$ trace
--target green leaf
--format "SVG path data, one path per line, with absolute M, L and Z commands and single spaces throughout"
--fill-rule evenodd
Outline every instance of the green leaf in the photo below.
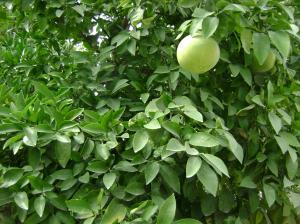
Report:
M 236 77 L 240 72 L 241 70 L 241 66 L 237 64 L 229 64 L 229 67 L 232 74 L 232 77 Z
M 244 50 L 247 54 L 250 54 L 251 52 L 250 50 L 252 46 L 252 34 L 251 30 L 247 29 L 242 29 L 241 33 L 241 37 L 239 38 L 241 38 L 242 46 Z
M 176 222 L 173 223 L 175 224 L 201 224 L 203 223 L 199 221 L 194 219 L 188 218 L 184 218 L 186 219 L 181 219 L 176 221 Z
M 55 11 L 55 15 L 58 17 L 61 17 L 64 12 L 64 10 L 59 10 L 59 9 Z
M 258 194 L 256 190 L 250 190 L 249 193 L 249 204 L 250 208 L 249 210 L 253 213 L 257 210 L 260 204 L 260 200 L 262 199 L 260 199 L 262 196 Z
M 268 56 L 270 51 L 270 41 L 267 35 L 266 35 L 262 33 L 254 33 L 253 36 L 253 42 L 254 54 L 260 66 L 261 65 L 264 63 Z
M 96 149 L 95 154 L 104 160 L 107 160 L 109 158 L 110 154 L 108 146 L 105 144 L 96 143 Z
M 145 193 L 144 184 L 143 184 L 140 182 L 134 181 L 130 181 L 127 186 L 126 185 L 125 191 L 131 194 L 136 196 L 143 195 Z
M 81 214 L 84 213 L 91 213 L 92 211 L 89 206 L 89 204 L 86 200 L 82 199 L 72 199 L 67 201 L 66 200 L 66 204 L 69 210 L 69 211 Z
M 1 188 L 7 188 L 12 186 L 16 184 L 21 178 L 23 174 L 23 170 L 18 168 L 12 168 L 5 172 L 3 176 L 3 185 L 2 183 Z
M 277 161 L 276 161 L 270 157 L 269 159 L 268 157 L 267 165 L 270 171 L 277 177 L 278 177 L 278 165 Z
M 119 80 L 118 80 L 114 87 L 112 91 L 113 94 L 120 90 L 121 89 L 122 89 L 129 85 L 128 83 L 128 79 L 121 79 Z
M 290 38 L 288 34 L 289 33 L 287 33 L 283 31 L 269 31 L 268 33 L 271 41 L 272 43 L 279 51 L 285 59 L 288 58 L 291 48 Z
M 40 82 L 33 81 L 33 85 L 34 85 L 36 91 L 37 91 L 46 97 L 49 97 L 50 98 L 54 96 L 53 92 L 49 90 L 49 88 L 44 84 Z
M 25 145 L 32 146 L 32 147 L 36 146 L 37 142 L 37 132 L 35 128 L 31 127 L 27 127 L 24 129 L 25 135 L 23 138 L 23 141 Z
M 265 197 L 269 207 L 271 207 L 274 203 L 276 199 L 276 194 L 275 190 L 271 185 L 264 183 L 263 185 L 263 189 Z
M 145 168 L 144 172 L 145 176 L 146 184 L 147 185 L 153 181 L 159 172 L 160 167 L 158 163 L 156 162 L 150 162 L 152 163 L 148 163 Z
M 289 193 L 288 195 L 291 202 L 295 208 L 299 207 L 300 205 L 300 195 L 299 193 L 289 192 Z
M 201 153 L 201 156 L 205 159 L 207 163 L 214 167 L 216 170 L 216 171 L 220 172 L 224 174 L 228 177 L 229 177 L 229 175 L 228 170 L 224 162 L 219 158 L 211 154 L 209 154 Z
M 67 164 L 70 159 L 71 155 L 71 143 L 65 143 L 58 141 L 56 141 L 55 146 L 55 154 L 56 158 L 61 166 L 64 168 L 65 168 Z
M 166 184 L 172 188 L 175 192 L 180 193 L 180 183 L 178 175 L 176 171 L 169 166 L 165 165 L 160 165 L 160 169 L 159 171 L 162 177 Z
M 293 161 L 289 155 L 286 159 L 286 167 L 288 175 L 288 177 L 292 180 L 294 179 L 298 171 L 298 161 Z
M 275 113 L 271 112 L 269 112 L 268 115 L 269 120 L 274 130 L 275 130 L 276 134 L 278 134 L 282 127 L 282 122 L 280 118 L 281 117 L 278 117 Z
M 86 173 L 78 178 L 78 181 L 82 183 L 89 183 L 90 177 L 89 172 L 86 172 Z
M 89 123 L 89 124 L 82 126 L 81 129 L 85 132 L 89 134 L 90 134 L 98 135 L 106 132 L 104 130 L 99 123 Z
M 132 164 L 127 161 L 120 161 L 120 162 L 116 164 L 113 168 L 117 170 L 128 172 L 136 172 L 137 170 L 134 166 L 133 168 L 133 164 Z
M 129 37 L 129 34 L 126 32 L 120 32 L 120 33 L 112 38 L 111 45 L 115 44 L 115 42 L 117 47 L 124 43 Z
M 178 0 L 178 4 L 180 7 L 187 8 L 191 8 L 195 6 L 199 3 L 198 0 Z
M 219 210 L 225 213 L 229 213 L 232 209 L 236 207 L 235 195 L 229 190 L 225 190 L 227 189 L 223 190 L 219 197 L 218 204 Z
M 206 163 L 202 163 L 200 170 L 197 173 L 198 180 L 202 183 L 206 190 L 208 192 L 214 196 L 216 196 L 218 189 L 218 178 L 216 174 Z
M 200 18 L 198 19 L 203 19 L 213 14 L 214 14 L 214 12 L 210 12 L 205 10 L 205 9 L 198 7 L 200 8 L 196 8 L 193 13 L 192 16 L 195 17 Z
M 83 108 L 77 108 L 79 109 L 75 109 L 68 112 L 65 116 L 66 120 L 74 121 L 72 120 L 74 120 L 82 114 L 84 110 Z
M 90 158 L 91 153 L 94 151 L 95 145 L 94 141 L 90 139 L 87 139 L 83 146 L 81 151 L 81 155 L 84 160 L 88 160 L 86 159 Z
M 71 141 L 71 140 L 68 136 L 64 135 L 56 134 L 55 136 L 56 140 L 57 140 L 63 143 L 70 143 Z
M 93 224 L 96 217 L 91 217 L 87 219 L 82 223 L 85 224 Z
M 53 180 L 65 180 L 71 178 L 73 175 L 73 173 L 71 169 L 59 169 L 61 170 L 57 170 L 50 175 Z
M 14 199 L 15 202 L 17 206 L 25 210 L 28 210 L 28 205 L 29 201 L 28 200 L 27 193 L 25 192 L 19 192 L 15 194 Z
M 185 146 L 180 143 L 177 139 L 173 138 L 171 138 L 168 143 L 166 147 L 166 150 L 171 151 L 177 152 L 184 151 L 186 150 Z
M 117 222 L 119 223 L 123 221 L 126 215 L 127 209 L 124 205 L 118 202 L 118 200 L 114 199 L 110 202 L 110 203 L 106 209 L 101 221 L 100 224 L 111 224 Z
M 300 143 L 295 135 L 291 134 L 292 133 L 285 132 L 281 131 L 283 132 L 280 132 L 280 137 L 282 137 L 286 142 L 287 143 L 292 146 L 296 147 L 300 147 Z
M 232 134 L 228 132 L 224 132 L 224 135 L 227 140 L 229 144 L 229 146 L 228 146 L 230 150 L 234 155 L 241 164 L 243 161 L 243 159 L 244 155 L 243 150 L 239 143 L 238 143 L 232 135 Z
M 170 73 L 170 69 L 166 66 L 158 66 L 154 72 L 156 74 L 163 74 Z
M 110 189 L 110 188 L 114 183 L 116 179 L 116 177 L 117 177 L 115 173 L 106 173 L 103 177 L 103 182 L 106 188 L 109 189 Z
M 143 126 L 147 129 L 153 130 L 160 129 L 161 127 L 161 126 L 158 120 L 156 119 L 151 120 L 148 124 L 146 124 Z
M 40 195 L 42 196 L 37 197 L 34 201 L 34 207 L 36 212 L 39 216 L 40 217 L 44 216 L 43 215 L 46 201 L 44 197 L 45 196 Z
M 0 134 L 6 134 L 8 133 L 20 131 L 21 129 L 18 125 L 14 124 L 0 124 Z
M 83 17 L 84 17 L 84 14 L 86 10 L 86 6 L 82 4 L 81 5 L 77 5 L 72 7 L 75 11 Z
M 250 189 L 254 188 L 258 187 L 257 186 L 253 181 L 250 176 L 245 176 L 242 180 L 240 184 L 241 187 L 250 188 Z
M 199 122 L 203 122 L 203 117 L 201 113 L 194 107 L 190 105 L 186 106 L 184 106 L 183 111 L 185 115 Z
M 252 86 L 252 76 L 251 71 L 247 68 L 241 68 L 240 73 L 245 82 L 250 86 Z
M 32 148 L 31 150 L 28 150 L 28 164 L 34 169 L 36 169 L 41 160 L 41 154 L 39 150 L 37 149 Z
M 265 106 L 262 101 L 260 95 L 257 95 L 253 97 L 252 98 L 251 100 L 258 105 L 265 108 Z
M 144 104 L 146 103 L 149 98 L 150 94 L 148 93 L 144 93 L 140 95 L 140 98 Z
M 83 144 L 85 139 L 84 135 L 81 131 L 80 133 L 74 136 L 73 137 L 75 141 L 79 144 Z
M 12 194 L 9 189 L 0 189 L 0 206 L 7 205 L 5 204 L 11 203 L 13 198 L 12 199 Z
M 291 125 L 292 119 L 291 117 L 285 110 L 281 109 L 277 109 L 277 112 L 281 115 L 283 120 L 289 125 Z
M 131 39 L 128 44 L 127 47 L 128 50 L 131 55 L 135 56 L 136 52 L 136 46 L 137 44 L 135 39 Z
M 289 145 L 288 142 L 286 142 L 285 138 L 277 136 L 274 136 L 274 137 L 278 144 L 282 152 L 282 154 L 285 154 L 286 152 L 291 150 L 292 149 Z
M 133 138 L 133 149 L 135 153 L 136 153 L 143 149 L 146 145 L 148 143 L 149 137 L 148 133 L 144 130 L 140 130 L 136 132 Z
M 204 132 L 193 133 L 189 141 L 191 145 L 205 147 L 214 147 L 220 145 L 219 140 L 211 134 Z
M 105 172 L 109 169 L 107 165 L 104 161 L 96 160 L 94 160 L 90 162 L 89 163 L 86 169 L 89 171 L 99 174 L 107 173 Z
M 144 9 L 143 9 L 140 7 L 136 7 L 129 15 L 129 17 L 131 21 L 131 23 L 135 26 L 143 19 L 144 15 Z
M 290 181 L 285 175 L 283 180 L 284 188 L 287 188 L 292 186 L 296 184 L 295 183 L 291 181 Z
M 210 216 L 214 214 L 212 213 L 215 213 L 217 209 L 217 201 L 215 197 L 210 194 L 205 194 L 202 196 L 201 194 L 201 202 L 200 200 L 201 209 L 202 213 L 206 216 Z
M 34 188 L 37 193 L 48 192 L 52 190 L 53 188 L 49 183 L 43 180 L 40 177 L 30 176 L 29 175 L 28 179 L 32 187 L 33 188 Z
M 199 170 L 201 166 L 202 162 L 201 158 L 194 156 L 192 157 L 191 157 L 187 160 L 186 169 L 186 178 L 189 178 L 195 175 Z
M 173 221 L 175 216 L 176 208 L 176 200 L 174 195 L 173 193 L 170 197 L 165 200 L 159 210 L 159 212 L 157 218 L 157 224 L 171 224 Z
M 164 121 L 162 124 L 163 128 L 165 129 L 176 137 L 179 138 L 180 138 L 180 128 L 179 124 L 176 123 L 171 121 Z
M 229 4 L 222 10 L 227 11 L 233 11 L 245 13 L 249 10 L 248 7 L 245 6 L 240 4 Z
M 207 17 L 205 18 L 204 19 L 202 25 L 202 29 L 203 35 L 206 39 L 207 38 L 213 35 L 215 31 L 216 31 L 219 24 L 219 19 L 216 17 Z

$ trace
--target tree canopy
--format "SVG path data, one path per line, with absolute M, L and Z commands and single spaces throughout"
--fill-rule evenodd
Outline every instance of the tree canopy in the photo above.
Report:
M 85 224 L 141 223 L 176 224 L 222 223 L 237 224 L 299 223 L 300 209 L 300 170 L 299 166 L 300 134 L 300 44 L 300 5 L 297 1 L 258 0 L 15 0 L 0 0 L 0 223 Z M 195 35 L 200 33 L 218 42 L 220 49 L 220 60 L 214 68 L 204 74 L 195 75 L 181 68 L 177 62 L 176 49 L 180 41 L 187 35 Z M 265 61 L 271 51 L 275 56 L 275 65 L 270 71 L 260 72 L 252 68 L 255 59 L 261 66 Z

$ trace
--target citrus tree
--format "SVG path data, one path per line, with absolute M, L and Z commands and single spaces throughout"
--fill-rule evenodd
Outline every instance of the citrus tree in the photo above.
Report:
M 6 0 L 0 2 L 0 165 L 0 223 L 84 224 L 143 223 L 172 224 L 226 223 L 230 224 L 299 223 L 300 207 L 300 183 L 299 152 L 300 118 L 299 46 L 300 5 L 295 1 L 259 0 L 81 0 Z M 201 37 L 201 43 L 214 43 L 214 50 L 209 44 L 189 54 L 184 47 L 180 52 L 187 67 L 178 65 L 176 52 L 180 41 L 189 35 L 191 39 Z M 189 57 L 203 50 L 208 51 L 197 60 Z M 215 58 L 211 58 L 211 51 L 216 51 Z

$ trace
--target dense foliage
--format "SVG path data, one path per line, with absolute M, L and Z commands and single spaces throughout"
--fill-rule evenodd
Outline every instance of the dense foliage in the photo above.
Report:
M 300 133 L 300 47 L 299 43 L 300 7 L 298 1 L 257 0 L 25 0 L 2 0 L 0 4 L 0 167 L 0 223 L 90 224 L 135 223 L 182 224 L 217 223 L 239 224 L 282 223 L 299 223 L 300 209 L 300 169 L 299 165 Z M 207 37 L 213 38 L 220 44 L 221 58 L 215 68 L 202 75 L 192 75 L 179 67 L 176 58 L 176 46 L 185 35 L 194 34 L 200 31 Z M 271 50 L 276 56 L 276 65 L 271 71 L 263 73 L 253 72 L 252 65 L 254 58 L 263 63 Z

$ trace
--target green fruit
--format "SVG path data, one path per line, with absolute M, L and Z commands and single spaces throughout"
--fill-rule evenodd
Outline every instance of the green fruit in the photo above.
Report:
M 202 74 L 208 71 L 214 67 L 217 63 L 220 57 L 220 50 L 218 44 L 214 39 L 210 38 L 205 38 L 201 36 L 197 36 L 193 37 L 190 35 L 182 39 L 178 46 L 177 51 L 177 59 L 181 67 L 190 72 L 194 74 Z
M 263 64 L 261 65 L 260 65 L 255 57 L 253 57 L 253 63 L 252 68 L 254 72 L 262 73 L 265 72 L 269 71 L 273 68 L 275 64 L 276 58 L 273 52 L 271 50 L 267 58 Z

